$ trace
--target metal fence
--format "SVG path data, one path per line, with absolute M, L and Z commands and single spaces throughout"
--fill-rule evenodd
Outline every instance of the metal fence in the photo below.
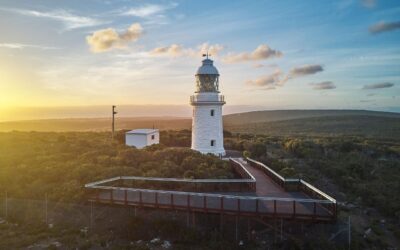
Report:
M 325 208 L 332 205 L 330 201 L 324 200 L 263 197 L 251 196 L 241 196 L 201 193 L 190 192 L 170 191 L 144 189 L 101 186 L 95 186 L 87 187 L 92 191 L 90 200 L 99 203 L 129 206 L 148 207 L 170 209 L 192 211 L 196 211 L 206 213 L 219 213 L 243 215 L 254 216 L 266 216 L 284 218 L 320 220 L 330 221 L 335 219 L 335 214 Z
M 42 200 L 22 199 L 6 197 L 0 193 L 0 220 L 4 219 L 10 223 L 14 223 L 22 225 L 29 225 L 40 229 L 36 225 L 45 225 L 61 232 L 67 229 L 72 229 L 78 232 L 87 232 L 99 233 L 112 232 L 119 237 L 123 237 L 127 233 L 127 229 L 131 226 L 129 218 L 136 216 L 136 208 L 129 206 L 118 206 L 100 205 L 93 202 L 83 203 L 69 203 L 49 201 L 44 196 Z M 263 218 L 270 224 L 258 229 L 260 233 L 265 231 L 268 235 L 262 237 L 270 237 L 276 233 L 280 234 L 279 240 L 299 237 L 303 238 L 304 229 L 302 225 L 291 219 L 285 220 L 270 220 L 263 217 L 255 217 L 253 223 L 258 221 Z M 315 224 L 307 229 L 309 235 L 320 233 L 321 240 L 330 241 L 335 244 L 344 245 L 348 243 L 348 231 L 349 227 L 346 221 L 339 220 L 335 223 L 329 223 Z M 170 212 L 144 208 L 142 209 L 138 208 L 137 216 L 147 219 L 149 224 L 154 217 L 173 218 L 178 219 L 184 226 L 188 218 L 187 211 L 178 215 L 174 210 Z M 223 199 L 223 206 L 233 210 L 240 209 L 251 211 L 254 207 L 256 200 L 240 203 L 240 207 L 237 207 L 237 203 L 233 200 Z M 229 216 L 221 223 L 225 224 L 224 229 L 228 231 L 235 227 L 235 214 L 229 223 Z M 218 209 L 221 204 L 218 198 L 214 197 L 215 202 L 210 202 L 209 209 Z M 169 196 L 159 196 L 159 205 L 170 203 Z M 194 199 L 189 201 L 195 207 L 203 207 L 203 200 Z M 142 197 L 144 202 L 151 202 L 155 197 L 146 196 Z M 259 209 L 263 211 L 274 205 L 272 203 L 266 206 L 260 205 Z M 248 223 L 247 217 L 241 217 L 245 229 Z M 213 220 L 205 219 L 199 215 L 198 222 L 205 221 L 211 222 Z M 244 229 L 240 232 L 244 235 Z M 203 213 L 203 216 L 210 216 Z M 273 224 L 278 221 L 278 225 Z M 232 233 L 231 237 L 236 234 Z M 264 231 L 269 228 L 270 230 Z

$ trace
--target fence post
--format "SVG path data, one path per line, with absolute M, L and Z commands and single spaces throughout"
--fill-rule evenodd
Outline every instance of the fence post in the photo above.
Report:
M 297 201 L 293 200 L 293 217 L 295 217 L 296 213 L 296 202 Z
M 315 219 L 317 211 L 316 202 L 313 202 L 313 219 Z
M 259 201 L 260 200 L 256 199 L 256 213 L 260 212 L 259 211 Z
M 192 220 L 193 228 L 197 227 L 196 226 L 196 220 L 195 213 L 193 210 L 192 215 Z
M 91 203 L 90 212 L 90 229 L 93 230 L 93 201 L 91 201 L 90 205 Z
M 297 216 L 296 215 L 296 202 L 297 201 L 293 200 L 293 217 Z
M 48 225 L 48 196 L 46 192 L 45 197 L 45 220 L 47 227 Z
M 251 240 L 251 231 L 250 228 L 251 230 L 250 225 L 250 221 L 251 220 L 247 219 L 247 232 L 248 240 Z
M 238 241 L 238 216 L 235 216 L 235 239 L 237 243 Z
M 5 218 L 7 221 L 8 213 L 8 194 L 6 190 L 5 195 Z
M 348 249 L 350 250 L 351 248 L 351 224 L 350 215 L 348 218 Z
M 220 232 L 222 236 L 223 232 L 223 225 L 224 221 L 223 218 L 224 220 L 223 216 L 223 212 L 221 210 L 220 215 Z

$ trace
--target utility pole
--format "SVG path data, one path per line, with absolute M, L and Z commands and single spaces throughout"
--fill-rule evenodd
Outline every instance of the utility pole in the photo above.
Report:
M 115 125 L 115 116 L 117 113 L 115 110 L 116 106 L 114 104 L 112 107 L 112 139 L 114 139 Z

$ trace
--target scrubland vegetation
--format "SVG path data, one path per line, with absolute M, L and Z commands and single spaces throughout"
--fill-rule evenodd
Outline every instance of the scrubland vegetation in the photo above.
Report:
M 86 183 L 122 175 L 187 178 L 233 178 L 233 173 L 230 164 L 213 156 L 205 156 L 188 148 L 168 147 L 161 145 L 156 145 L 140 150 L 124 145 L 122 132 L 117 136 L 118 140 L 111 142 L 109 133 L 95 132 L 74 132 L 56 133 L 34 132 L 11 132 L 9 133 L 0 133 L 0 190 L 8 192 L 9 196 L 29 199 L 41 198 L 47 193 L 50 199 L 56 200 L 80 202 L 85 200 L 85 191 L 82 185 Z M 175 143 L 179 145 L 179 137 Z
M 111 142 L 109 133 L 99 132 L 14 132 L 0 133 L 0 189 L 3 194 L 7 190 L 9 197 L 36 199 L 42 199 L 46 193 L 51 201 L 85 203 L 85 192 L 83 185 L 89 182 L 120 175 L 198 178 L 232 178 L 233 174 L 229 164 L 213 156 L 202 155 L 189 149 L 192 134 L 188 129 L 179 131 L 161 131 L 161 145 L 155 145 L 142 150 L 125 147 L 123 130 L 118 133 L 115 140 Z M 396 139 L 379 139 L 349 136 L 282 136 L 244 133 L 240 134 L 224 131 L 226 149 L 242 151 L 246 155 L 264 162 L 281 174 L 287 177 L 301 177 L 336 198 L 340 204 L 340 217 L 351 215 L 355 219 L 360 218 L 363 222 L 354 222 L 354 233 L 353 244 L 360 249 L 370 246 L 379 247 L 395 246 L 399 243 L 392 238 L 400 238 L 399 222 L 400 218 L 400 199 L 397 193 L 400 188 L 400 142 Z M 3 225 L 1 227 L 5 234 L 0 234 L 5 237 L 11 229 Z M 32 241 L 36 239 L 33 232 Z M 381 226 L 384 219 L 385 227 Z

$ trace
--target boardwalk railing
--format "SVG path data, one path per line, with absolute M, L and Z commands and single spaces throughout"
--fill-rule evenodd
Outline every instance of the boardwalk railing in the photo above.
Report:
M 191 192 L 169 191 L 105 186 L 95 186 L 86 187 L 94 191 L 89 200 L 100 203 L 119 205 L 130 205 L 142 207 L 148 207 L 181 210 L 193 211 L 209 213 L 218 213 L 242 215 L 276 217 L 284 218 L 303 219 L 320 220 L 329 221 L 334 219 L 334 214 L 324 208 L 324 204 L 330 204 L 331 202 L 326 200 L 308 199 L 281 198 L 248 196 L 240 196 Z
M 270 168 L 264 164 L 250 158 L 246 158 L 247 162 L 252 166 L 257 168 L 261 170 L 268 176 L 276 183 L 279 185 L 284 188 L 285 186 L 285 178 L 280 175 Z
M 323 221 L 331 221 L 336 219 L 336 201 L 309 184 L 301 180 L 298 185 L 303 190 L 312 195 L 311 199 L 265 197 L 242 195 L 231 195 L 211 193 L 192 192 L 185 189 L 185 191 L 148 188 L 137 187 L 138 181 L 143 182 L 160 183 L 164 185 L 170 183 L 174 184 L 179 183 L 198 186 L 206 185 L 224 185 L 231 186 L 238 183 L 244 184 L 251 190 L 255 191 L 255 179 L 247 169 L 238 161 L 234 159 L 230 159 L 232 166 L 243 179 L 194 179 L 160 178 L 128 176 L 121 176 L 108 179 L 87 184 L 85 186 L 90 192 L 90 201 L 108 204 L 160 208 L 167 209 L 193 211 L 208 213 L 219 213 L 252 216 L 264 216 L 278 218 L 305 219 Z M 250 159 L 249 162 L 258 168 L 262 168 L 265 173 L 273 179 L 278 181 L 285 187 L 286 180 L 275 172 L 261 163 Z M 128 186 L 125 182 L 134 181 Z
M 257 168 L 261 170 L 268 176 L 273 179 L 276 183 L 288 191 L 301 191 L 307 194 L 312 198 L 325 200 L 330 202 L 324 204 L 327 209 L 336 216 L 337 212 L 337 203 L 335 199 L 313 186 L 305 181 L 301 179 L 286 179 L 264 164 L 260 162 L 250 158 L 246 158 L 246 159 L 250 165 Z
M 145 189 L 153 189 L 185 191 L 202 192 L 222 191 L 225 192 L 241 192 L 245 191 L 250 192 L 254 192 L 256 188 L 256 180 L 252 175 L 241 163 L 234 159 L 230 158 L 229 161 L 234 170 L 242 179 L 194 179 L 172 178 L 145 177 L 135 176 L 120 176 L 100 181 L 87 184 L 84 186 L 87 187 L 103 184 L 109 186 L 129 187 L 133 187 Z

